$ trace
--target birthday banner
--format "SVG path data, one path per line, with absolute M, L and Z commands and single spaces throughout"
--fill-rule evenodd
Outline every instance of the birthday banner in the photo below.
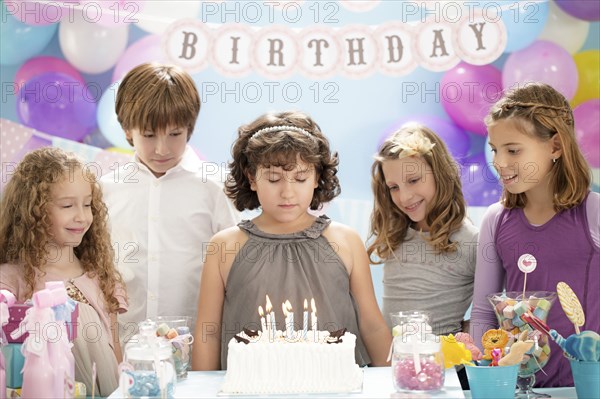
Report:
M 192 73 L 197 73 L 210 66 L 227 77 L 240 77 L 256 72 L 269 79 L 283 79 L 299 73 L 311 79 L 323 79 L 337 74 L 354 79 L 362 79 L 376 72 L 391 76 L 406 76 L 418 66 L 436 72 L 449 70 L 462 60 L 474 65 L 486 65 L 497 59 L 505 51 L 507 36 L 505 25 L 500 18 L 492 20 L 482 13 L 475 11 L 466 15 L 457 22 L 450 22 L 435 18 L 417 22 L 388 22 L 378 26 L 354 25 L 337 28 L 315 25 L 301 29 L 280 25 L 272 25 L 258 28 L 242 24 L 225 24 L 214 28 L 196 19 L 181 19 L 171 23 L 162 36 L 162 50 L 168 60 Z

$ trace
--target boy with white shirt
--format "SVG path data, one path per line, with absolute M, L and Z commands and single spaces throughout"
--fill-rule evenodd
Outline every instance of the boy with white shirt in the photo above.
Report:
M 103 176 L 101 180 L 110 218 L 113 244 L 119 266 L 126 282 L 129 299 L 129 312 L 119 318 L 121 342 L 125 343 L 135 333 L 137 322 L 159 316 L 189 316 L 193 320 L 196 314 L 198 291 L 206 244 L 215 233 L 238 223 L 238 214 L 224 193 L 218 175 L 213 176 L 214 168 L 207 168 L 188 144 L 200 109 L 200 98 L 192 77 L 178 67 L 147 63 L 135 67 L 124 77 L 117 92 L 116 113 L 128 141 L 136 150 L 134 160 Z

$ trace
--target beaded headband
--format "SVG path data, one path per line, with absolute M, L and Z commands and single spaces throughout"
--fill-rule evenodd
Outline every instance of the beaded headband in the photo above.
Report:
M 251 140 L 265 133 L 274 132 L 276 131 L 287 130 L 298 132 L 310 138 L 314 138 L 314 136 L 310 134 L 307 130 L 294 126 L 282 125 L 277 125 L 279 126 L 274 126 L 263 128 L 257 131 L 251 136 L 249 140 Z

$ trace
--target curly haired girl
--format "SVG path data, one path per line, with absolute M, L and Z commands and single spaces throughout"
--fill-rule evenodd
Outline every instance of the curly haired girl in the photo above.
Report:
M 86 168 L 80 159 L 57 148 L 46 147 L 28 153 L 17 167 L 3 194 L 0 206 L 0 288 L 10 290 L 20 302 L 29 299 L 34 292 L 44 288 L 46 281 L 63 281 L 71 298 L 79 303 L 79 318 L 77 322 L 78 333 L 72 348 L 75 359 L 75 379 L 86 384 L 88 392 L 92 392 L 92 384 L 96 384 L 95 391 L 106 397 L 118 387 L 117 358 L 121 357 L 117 334 L 111 334 L 116 327 L 116 312 L 126 312 L 127 305 L 126 295 L 121 277 L 114 265 L 114 257 L 107 226 L 107 211 L 95 175 Z M 96 381 L 92 381 L 92 369 L 94 361 L 98 370 Z
M 259 216 L 218 233 L 209 243 L 202 277 L 194 346 L 193 369 L 226 369 L 228 342 L 244 328 L 260 329 L 258 306 L 265 306 L 265 294 L 277 305 L 288 300 L 301 315 L 303 300 L 314 298 L 318 314 L 318 329 L 331 331 L 346 328 L 357 336 L 356 360 L 358 364 L 385 365 L 391 337 L 375 299 L 367 255 L 362 241 L 356 232 L 323 216 L 315 217 L 308 212 L 309 208 L 315 210 L 338 195 L 340 191 L 337 173 L 338 156 L 331 153 L 328 141 L 316 123 L 308 116 L 299 112 L 284 112 L 262 116 L 253 122 L 239 128 L 239 136 L 233 146 L 230 176 L 226 184 L 226 192 L 239 210 L 262 208 Z M 279 306 L 274 306 L 278 329 L 283 330 L 284 315 Z M 294 330 L 302 330 L 301 318 Z

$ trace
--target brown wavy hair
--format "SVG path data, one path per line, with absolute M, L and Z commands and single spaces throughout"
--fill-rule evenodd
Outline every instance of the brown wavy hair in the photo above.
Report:
M 330 201 L 340 193 L 340 187 L 337 172 L 338 158 L 337 153 L 331 153 L 329 143 L 318 125 L 306 114 L 296 111 L 264 114 L 254 121 L 238 128 L 238 137 L 232 147 L 232 154 L 233 160 L 229 163 L 230 173 L 225 184 L 225 192 L 233 201 L 239 211 L 257 209 L 260 205 L 256 192 L 251 190 L 250 177 L 255 176 L 258 168 L 274 166 L 281 167 L 285 170 L 292 170 L 296 165 L 297 157 L 308 164 L 313 165 L 317 174 L 318 186 L 314 191 L 310 209 L 315 210 L 320 208 L 323 203 Z M 276 126 L 283 128 L 253 136 L 260 129 Z M 285 125 L 300 128 L 308 132 L 310 136 L 294 130 L 285 129 Z
M 376 156 L 372 168 L 372 188 L 374 195 L 374 204 L 370 222 L 369 246 L 367 252 L 372 263 L 378 264 L 392 257 L 395 250 L 404 242 L 409 228 L 413 222 L 394 203 L 386 184 L 382 166 L 384 162 L 414 155 L 398 148 L 405 147 L 406 141 L 418 141 L 433 144 L 433 148 L 417 148 L 417 153 L 431 168 L 436 187 L 435 194 L 427 212 L 426 221 L 430 228 L 428 242 L 438 252 L 455 252 L 458 245 L 450 240 L 450 236 L 461 228 L 466 215 L 466 205 L 463 195 L 459 169 L 444 143 L 433 131 L 422 125 L 405 125 L 385 140 Z M 417 134 L 422 137 L 412 137 Z
M 524 86 L 508 91 L 491 109 L 485 120 L 487 126 L 493 126 L 498 120 L 512 120 L 522 133 L 545 142 L 558 135 L 563 154 L 553 164 L 550 174 L 550 180 L 554 194 L 553 198 L 554 208 L 556 212 L 574 207 L 582 203 L 586 197 L 591 183 L 591 171 L 576 141 L 573 112 L 566 98 L 551 86 L 543 83 L 529 83 Z M 501 200 L 506 208 L 511 209 L 517 207 L 522 208 L 528 203 L 525 193 L 513 194 L 504 189 Z
M 174 65 L 164 65 L 157 63 L 144 63 L 137 66 L 127 73 L 119 85 L 116 98 L 115 108 L 118 120 L 124 130 L 137 129 L 144 131 L 163 131 L 169 126 L 183 127 L 187 128 L 187 140 L 191 138 L 201 105 L 199 94 L 192 77 L 181 68 Z M 128 143 L 133 146 L 132 140 L 127 138 Z
M 92 168 L 87 168 L 79 158 L 58 148 L 46 147 L 28 153 L 17 166 L 14 174 L 6 186 L 0 205 L 0 262 L 23 265 L 25 281 L 30 291 L 25 294 L 29 297 L 34 291 L 36 271 L 44 275 L 41 268 L 46 262 L 50 254 L 48 249 L 51 244 L 51 222 L 48 209 L 52 200 L 51 187 L 74 173 L 83 173 L 86 181 L 90 182 L 92 189 L 92 207 L 93 222 L 74 251 L 81 263 L 85 273 L 92 278 L 97 276 L 107 308 L 112 314 L 118 310 L 119 304 L 114 296 L 116 283 L 124 284 L 120 274 L 114 266 L 114 255 L 107 224 L 108 215 L 107 208 L 102 199 L 102 192 Z

